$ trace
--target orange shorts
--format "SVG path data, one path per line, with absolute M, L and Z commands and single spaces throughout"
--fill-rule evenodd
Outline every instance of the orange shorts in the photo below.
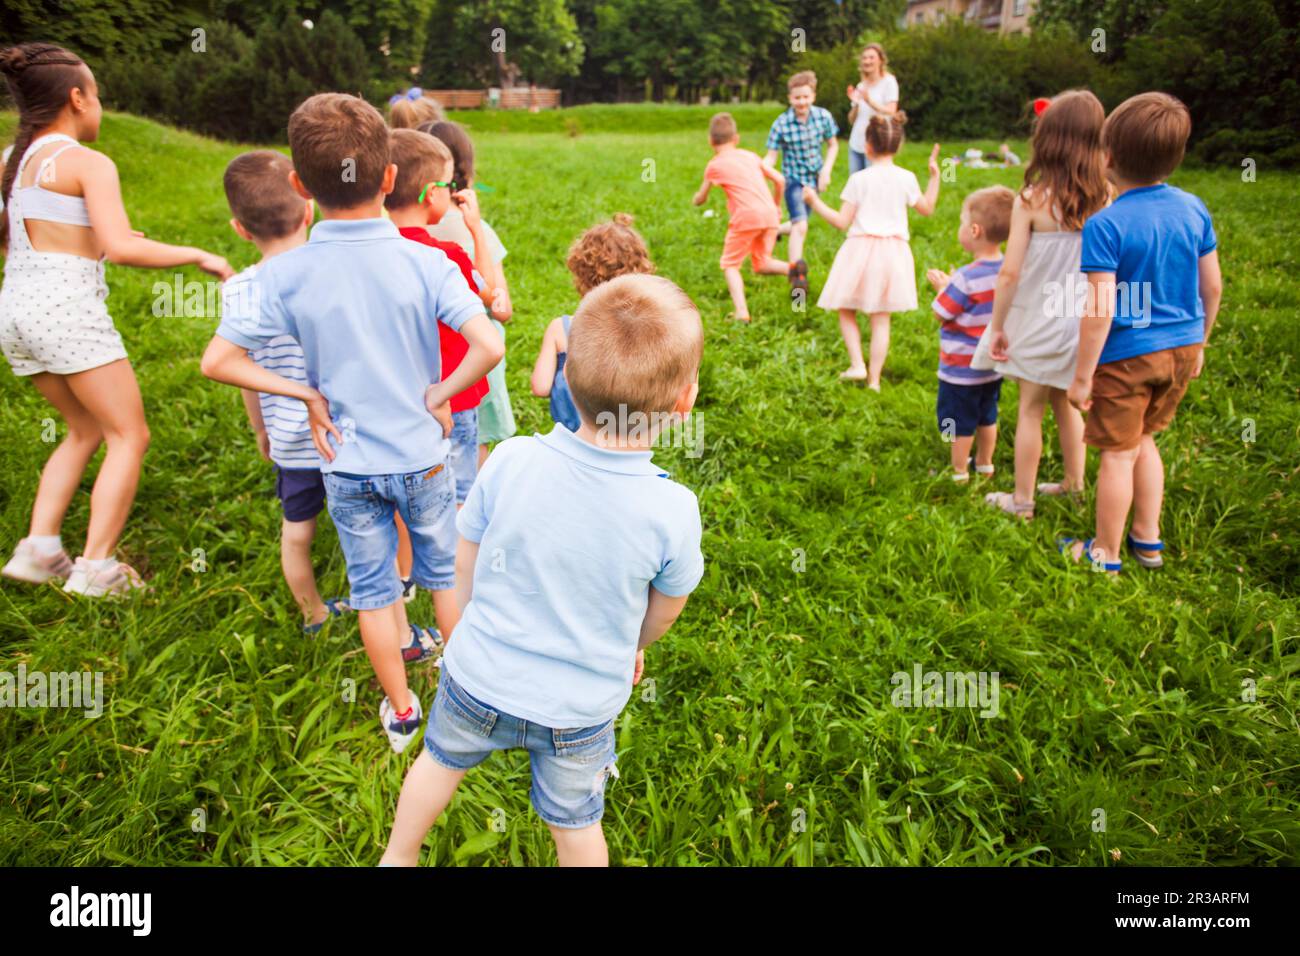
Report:
M 777 228 L 737 230 L 728 228 L 725 238 L 720 264 L 721 269 L 739 268 L 747 256 L 751 258 L 753 271 L 757 272 L 764 266 L 770 257 L 777 238 Z
M 1094 374 L 1092 390 L 1092 406 L 1086 418 L 1084 437 L 1085 443 L 1102 450 L 1123 451 L 1138 446 L 1144 434 L 1156 433 L 1168 427 L 1188 387 L 1202 344 L 1193 344 L 1133 357 L 1097 366 Z

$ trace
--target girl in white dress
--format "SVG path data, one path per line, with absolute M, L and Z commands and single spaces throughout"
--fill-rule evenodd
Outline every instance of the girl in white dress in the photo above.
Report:
M 1085 458 L 1082 417 L 1065 396 L 1074 374 L 1079 325 L 1088 283 L 1079 268 L 1083 222 L 1109 202 L 1100 138 L 1105 109 L 1092 93 L 1080 89 L 1059 94 L 1037 120 L 1023 188 L 1015 201 L 1006 252 L 996 284 L 993 315 L 970 362 L 973 369 L 996 369 L 1019 382 L 1019 410 L 1015 436 L 1015 491 L 989 493 L 987 503 L 1022 518 L 1033 517 L 1035 492 L 1046 495 L 1080 494 L 1083 490 Z M 1042 419 L 1049 402 L 1056 420 L 1064 468 L 1063 482 L 1036 484 L 1042 449 Z
M 0 241 L 6 252 L 4 283 L 0 291 L 0 347 L 16 375 L 27 377 L 66 422 L 66 434 L 43 468 L 32 510 L 29 535 L 21 540 L 0 574 L 31 583 L 66 579 L 66 591 L 92 596 L 120 593 L 142 585 L 136 572 L 113 555 L 132 504 L 149 436 L 137 380 L 106 306 L 104 262 L 167 269 L 191 263 L 224 280 L 234 274 L 224 259 L 199 249 L 157 243 L 132 231 L 122 201 L 117 169 L 109 158 L 79 143 L 97 139 L 102 113 L 94 77 L 83 61 L 65 49 L 48 43 L 23 43 L 0 52 L 0 67 L 19 112 L 15 141 L 6 157 L 0 195 L 5 204 Z M 89 525 L 84 553 L 73 562 L 64 551 L 60 535 L 63 519 L 89 463 L 102 443 L 108 446 L 91 494 Z

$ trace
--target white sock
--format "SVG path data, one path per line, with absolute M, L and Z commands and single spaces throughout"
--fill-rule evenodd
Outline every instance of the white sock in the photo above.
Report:
M 37 553 L 46 556 L 52 556 L 58 554 L 62 549 L 61 535 L 31 535 L 26 539 Z
M 117 564 L 116 557 L 110 556 L 102 559 L 85 559 L 89 570 L 97 572 L 109 569 Z

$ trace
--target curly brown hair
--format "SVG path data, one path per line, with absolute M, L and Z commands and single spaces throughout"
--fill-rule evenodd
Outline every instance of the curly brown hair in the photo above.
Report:
M 1105 206 L 1111 193 L 1105 174 L 1101 135 L 1105 114 L 1101 102 L 1089 90 L 1071 90 L 1058 94 L 1036 121 L 1031 142 L 1031 158 L 1026 170 L 1020 196 L 1023 201 L 1030 202 L 1032 193 L 1049 198 L 1062 226 L 1072 231 L 1081 229 L 1085 220 Z
M 617 276 L 636 273 L 654 274 L 655 267 L 643 238 L 632 226 L 633 217 L 626 213 L 617 213 L 612 221 L 599 224 L 588 229 L 570 247 L 566 264 L 573 276 L 577 290 L 581 295 Z

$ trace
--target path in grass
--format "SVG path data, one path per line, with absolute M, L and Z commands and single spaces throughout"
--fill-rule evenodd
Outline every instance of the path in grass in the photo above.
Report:
M 882 396 L 835 380 L 845 361 L 832 314 L 791 311 L 782 280 L 749 281 L 753 327 L 728 324 L 729 301 L 718 268 L 726 206 L 715 192 L 710 219 L 689 204 L 708 154 L 704 121 L 686 132 L 677 111 L 639 110 L 614 133 L 596 134 L 590 112 L 566 133 L 478 132 L 484 211 L 511 251 L 505 263 L 518 313 L 508 338 L 509 382 L 522 432 L 549 428 L 545 403 L 528 395 L 527 377 L 546 322 L 576 305 L 563 256 L 583 227 L 623 210 L 634 214 L 661 272 L 682 285 L 703 310 L 707 335 L 699 408 L 706 449 L 695 459 L 674 448 L 656 456 L 700 496 L 708 571 L 679 624 L 648 653 L 647 678 L 617 723 L 621 778 L 609 788 L 606 827 L 615 864 L 1121 863 L 1277 862 L 1297 859 L 1296 591 L 1298 573 L 1297 256 L 1285 226 L 1297 213 L 1297 178 L 1265 170 L 1249 185 L 1233 170 L 1179 172 L 1173 181 L 1203 196 L 1215 217 L 1228 285 L 1207 369 L 1161 444 L 1168 467 L 1167 570 L 1112 579 L 1065 566 L 1051 545 L 1056 534 L 1088 531 L 1088 512 L 1046 501 L 1032 526 L 1014 525 L 977 503 L 986 488 L 1009 488 L 1016 388 L 1004 389 L 997 478 L 964 490 L 952 486 L 933 416 L 937 335 L 925 310 L 898 317 Z M 331 625 L 323 636 L 304 640 L 277 562 L 278 505 L 233 390 L 202 379 L 197 364 L 215 317 L 154 318 L 152 285 L 170 275 L 110 267 L 110 307 L 137 366 L 154 439 L 123 553 L 152 579 L 149 595 L 120 605 L 70 600 L 57 590 L 0 585 L 0 670 L 104 671 L 106 714 L 92 721 L 60 709 L 0 712 L 0 863 L 374 864 L 411 754 L 393 756 L 377 727 L 377 695 L 354 627 Z M 242 267 L 255 256 L 229 229 L 219 175 L 236 149 L 124 116 L 106 118 L 101 147 L 118 162 L 133 223 L 155 238 L 214 247 Z M 474 771 L 428 845 L 430 862 L 551 863 L 551 838 L 527 806 L 528 760 L 513 753 Z M 50 414 L 26 383 L 0 373 L 0 435 L 8 455 L 0 486 L 0 547 L 24 535 Z M 891 706 L 891 674 L 921 670 L 998 672 L 1000 715 Z M 963 194 L 1016 173 L 966 170 L 945 187 L 934 220 L 912 220 L 917 268 L 962 264 L 954 230 Z M 325 592 L 346 591 L 343 564 L 327 521 L 317 547 Z M 816 291 L 836 251 L 839 236 L 815 222 L 808 252 Z M 78 497 L 64 535 L 83 540 L 88 498 Z M 765 128 L 739 110 L 745 146 L 761 151 Z M 433 699 L 435 671 L 419 669 L 413 682 L 425 703 Z M 923 176 L 925 143 L 917 143 L 900 160 Z M 1060 475 L 1056 456 L 1044 460 L 1045 479 Z

